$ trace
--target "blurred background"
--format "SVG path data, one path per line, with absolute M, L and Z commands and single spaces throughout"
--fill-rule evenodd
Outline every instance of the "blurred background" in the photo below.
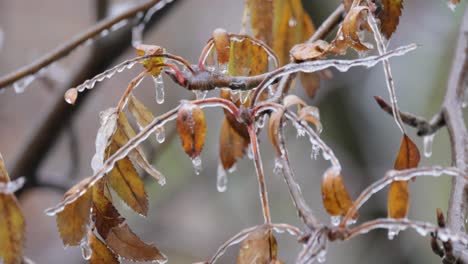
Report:
M 169 263 L 189 263 L 208 259 L 222 243 L 243 229 L 263 222 L 257 191 L 258 187 L 252 161 L 246 157 L 238 163 L 236 172 L 230 174 L 227 192 L 219 193 L 216 189 L 216 169 L 218 165 L 218 140 L 222 117 L 222 110 L 207 110 L 208 136 L 202 156 L 203 170 L 200 175 L 195 175 L 190 159 L 184 154 L 178 138 L 170 135 L 173 124 L 167 126 L 166 146 L 160 148 L 153 138 L 147 141 L 146 148 L 154 159 L 154 165 L 168 178 L 164 189 L 151 179 L 145 180 L 150 202 L 150 212 L 147 218 L 140 217 L 115 200 L 121 213 L 127 218 L 132 229 L 146 241 L 155 243 L 169 258 Z M 344 180 L 353 198 L 368 185 L 383 176 L 386 170 L 391 169 L 401 140 L 401 135 L 392 118 L 379 109 L 372 97 L 376 94 L 388 99 L 382 66 L 370 69 L 354 68 L 345 73 L 334 72 L 333 80 L 324 82 L 316 97 L 308 103 L 319 107 L 324 130 L 321 136 L 333 149 L 343 165 Z M 464 0 L 452 13 L 444 0 L 406 0 L 398 29 L 391 41 L 390 49 L 413 42 L 421 45 L 416 51 L 391 60 L 400 109 L 428 118 L 439 111 L 452 61 L 459 24 L 466 3 Z M 34 60 L 96 23 L 96 3 L 92 0 L 75 1 L 71 0 L 0 0 L 0 75 L 6 74 Z M 141 67 L 134 67 L 96 86 L 79 110 L 67 105 L 67 110 L 76 111 L 70 121 L 56 120 L 67 124 L 50 149 L 39 157 L 41 161 L 34 173 L 40 181 L 67 188 L 92 173 L 90 162 L 95 151 L 94 140 L 99 125 L 98 112 L 116 104 L 127 83 L 141 71 Z M 96 56 L 91 47 L 82 47 L 53 65 L 21 95 L 10 89 L 0 95 L 0 150 L 10 171 L 20 156 L 31 147 L 28 143 L 54 107 L 55 103 L 68 87 L 70 80 Z M 155 15 L 155 20 L 146 32 L 144 43 L 159 45 L 195 64 L 203 47 L 215 28 L 222 27 L 233 33 L 240 30 L 244 1 L 177 0 L 170 7 Z M 403 232 L 392 241 L 388 241 L 386 232 L 376 231 L 344 243 L 332 243 L 328 245 L 327 263 L 440 263 L 440 259 L 431 252 L 428 237 L 422 237 L 412 231 Z M 27 188 L 19 197 L 27 219 L 27 236 L 26 255 L 37 263 L 83 263 L 79 248 L 63 248 L 53 217 L 45 216 L 43 210 L 59 201 L 64 193 L 60 188 Z M 297 138 L 295 129 L 287 127 L 287 142 L 293 166 L 307 202 L 322 221 L 330 221 L 321 204 L 320 177 L 328 165 L 323 159 L 310 160 L 311 147 L 307 138 Z M 446 211 L 449 196 L 450 178 L 421 178 L 411 184 L 411 208 L 409 218 L 435 223 L 435 209 L 439 207 Z M 289 223 L 302 227 L 282 177 L 273 173 L 274 161 L 273 152 L 264 131 L 261 137 L 261 151 L 268 183 L 273 221 Z M 173 107 L 182 99 L 190 98 L 190 93 L 166 80 L 166 101 L 162 106 L 155 103 L 153 82 L 147 77 L 135 94 L 157 115 Z M 451 165 L 447 129 L 441 129 L 435 137 L 432 157 L 422 157 L 421 165 Z M 336 7 L 339 0 L 303 2 L 317 27 Z M 386 216 L 386 189 L 373 197 L 360 212 L 361 220 Z M 292 264 L 301 247 L 290 235 L 278 235 L 280 259 Z M 106 58 L 112 66 L 136 55 L 130 47 L 121 52 L 106 50 Z M 110 9 L 107 15 L 115 15 L 139 1 L 109 0 Z M 231 247 L 219 263 L 234 263 L 239 248 Z M 410 136 L 423 152 L 422 140 L 409 128 Z M 293 92 L 307 99 L 301 88 Z M 108 38 L 118 37 L 119 32 L 114 32 Z M 349 57 L 357 57 L 355 53 L 349 51 Z

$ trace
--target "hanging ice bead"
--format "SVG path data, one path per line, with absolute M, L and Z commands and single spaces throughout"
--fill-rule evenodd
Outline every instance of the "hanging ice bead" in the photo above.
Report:
M 156 135 L 156 138 L 157 142 L 161 144 L 162 143 L 165 141 L 165 131 L 164 127 L 160 126 L 162 127 L 157 128 L 156 133 L 155 131 Z
M 92 253 L 92 249 L 90 247 L 88 239 L 88 235 L 86 235 L 85 238 L 82 239 L 80 243 L 80 246 L 83 258 L 86 260 L 89 260 L 91 257 Z
M 19 93 L 23 93 L 25 90 L 36 78 L 34 75 L 29 75 L 15 82 L 13 85 L 15 92 L 19 94 Z
M 78 92 L 76 88 L 71 88 L 67 90 L 64 96 L 65 100 L 68 104 L 75 104 L 78 94 Z
M 258 117 L 256 124 L 257 128 L 263 128 L 265 124 L 266 115 L 262 115 Z
M 275 90 L 273 85 L 269 85 L 268 87 L 268 91 L 269 97 L 273 97 L 275 94 Z
M 278 175 L 282 172 L 283 166 L 283 165 L 280 158 L 275 158 L 273 173 L 274 171 L 274 174 Z
M 315 144 L 312 144 L 312 146 L 311 159 L 316 160 L 318 155 L 320 151 L 320 149 L 319 145 Z
M 322 251 L 321 249 L 317 256 L 317 259 L 319 263 L 323 263 L 326 262 L 326 252 L 327 254 L 326 250 L 322 249 Z
M 242 104 L 245 104 L 248 99 L 250 95 L 250 91 L 241 91 L 240 94 L 240 100 Z
M 434 134 L 426 136 L 423 137 L 424 151 L 424 156 L 428 158 L 431 157 L 432 153 L 432 149 L 433 141 L 435 134 L 434 132 Z
M 229 63 L 224 63 L 226 64 L 220 64 L 218 65 L 218 69 L 221 74 L 228 74 L 228 71 Z
M 393 227 L 389 229 L 388 232 L 388 238 L 389 240 L 393 240 L 399 233 L 400 231 L 398 227 Z
M 202 161 L 200 156 L 197 156 L 192 159 L 192 162 L 196 175 L 199 175 L 202 169 Z
M 239 100 L 240 92 L 236 90 L 232 90 L 230 93 L 230 97 L 232 102 L 235 102 Z
M 340 224 L 341 220 L 341 216 L 339 215 L 335 216 L 331 216 L 330 218 L 331 224 L 333 226 L 338 226 Z
M 225 192 L 227 188 L 227 184 L 228 180 L 226 172 L 221 164 L 218 165 L 217 174 L 217 188 L 218 192 Z
M 194 90 L 195 96 L 196 96 L 196 100 L 201 100 L 205 99 L 208 93 L 208 90 Z
M 159 104 L 165 103 L 164 102 L 164 83 L 162 77 L 162 75 L 155 76 L 153 76 L 153 80 L 155 85 L 156 98 L 156 102 Z

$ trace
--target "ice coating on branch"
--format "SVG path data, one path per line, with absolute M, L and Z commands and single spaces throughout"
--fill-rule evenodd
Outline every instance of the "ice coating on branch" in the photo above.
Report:
M 100 113 L 100 123 L 101 125 L 97 133 L 95 144 L 96 148 L 96 152 L 92 159 L 91 165 L 94 174 L 103 167 L 104 161 L 105 150 L 108 146 L 109 140 L 114 133 L 117 127 L 117 122 L 118 116 L 116 108 L 110 108 L 105 110 Z
M 218 192 L 225 192 L 227 188 L 227 184 L 228 180 L 226 172 L 224 169 L 222 164 L 221 163 L 218 165 L 217 174 L 217 188 Z
M 25 182 L 25 178 L 24 177 L 20 177 L 16 179 L 8 182 L 0 182 L 0 194 L 13 194 L 18 190 L 22 188 Z
M 282 160 L 283 159 L 276 157 L 274 162 L 274 166 L 273 173 L 277 175 L 279 175 L 282 173 L 283 165 Z
M 165 130 L 163 126 L 159 127 L 158 128 L 156 131 L 156 138 L 157 142 L 161 144 L 162 143 L 165 141 Z
M 35 75 L 30 75 L 26 76 L 13 83 L 13 85 L 15 92 L 19 94 L 24 92 L 29 85 L 36 79 Z
M 164 91 L 164 84 L 163 80 L 162 75 L 157 75 L 159 76 L 152 76 L 153 82 L 154 80 L 155 90 L 156 101 L 159 105 L 160 104 L 164 103 L 165 92 Z
M 234 102 L 235 102 L 240 99 L 240 91 L 235 90 L 231 90 L 230 95 L 231 101 Z
M 434 134 L 425 136 L 423 138 L 424 152 L 424 156 L 428 158 L 431 157 L 432 153 L 432 147 L 435 134 L 434 132 Z
M 315 144 L 312 144 L 311 158 L 312 160 L 316 160 L 318 156 L 319 152 L 320 154 L 320 149 L 319 145 Z M 327 160 L 326 158 L 325 160 Z
M 388 239 L 391 240 L 392 240 L 399 234 L 400 230 L 398 227 L 393 227 L 395 228 L 389 228 L 388 231 Z

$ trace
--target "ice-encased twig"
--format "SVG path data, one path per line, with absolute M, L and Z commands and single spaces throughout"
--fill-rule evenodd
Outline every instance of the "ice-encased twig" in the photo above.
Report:
M 437 177 L 445 175 L 456 177 L 462 177 L 468 180 L 468 175 L 465 175 L 460 171 L 456 168 L 452 167 L 447 167 L 434 166 L 430 167 L 423 167 L 404 170 L 399 171 L 395 170 L 391 170 L 387 172 L 383 178 L 375 182 L 362 191 L 358 198 L 355 201 L 352 206 L 347 213 L 340 224 L 340 226 L 344 226 L 348 221 L 367 200 L 374 194 L 381 190 L 385 187 L 390 184 L 394 181 L 406 181 L 411 179 L 414 177 L 423 177 L 421 176 Z

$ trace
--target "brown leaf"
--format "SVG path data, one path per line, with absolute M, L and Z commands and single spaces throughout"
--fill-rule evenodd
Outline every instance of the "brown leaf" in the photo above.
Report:
M 336 172 L 334 168 L 329 168 L 324 174 L 322 185 L 322 198 L 324 206 L 326 210 L 330 215 L 334 216 L 345 215 L 352 205 L 352 201 L 344 184 L 341 176 Z M 353 218 L 357 218 L 356 214 Z
M 111 172 L 107 174 L 107 180 L 109 184 L 116 192 L 119 196 L 131 209 L 140 214 L 146 216 L 148 211 L 148 202 L 147 195 L 145 190 L 143 181 L 142 181 L 129 158 L 123 158 L 115 163 L 114 167 Z M 114 143 L 109 147 L 111 153 L 114 153 L 118 148 Z
M 252 76 L 261 74 L 268 71 L 268 55 L 262 46 L 253 43 L 250 39 L 246 38 L 236 38 L 231 38 L 230 47 L 229 69 L 228 71 L 229 75 L 234 76 Z
M 331 45 L 327 42 L 322 40 L 319 40 L 312 43 L 303 43 L 295 45 L 291 50 L 290 53 L 296 62 L 301 62 L 301 61 L 321 59 L 325 57 Z
M 284 109 L 278 109 L 278 110 L 272 113 L 269 119 L 268 130 L 268 134 L 270 141 L 272 145 L 275 149 L 278 156 L 282 156 L 281 151 L 279 144 L 279 140 L 278 135 L 280 127 L 281 127 L 283 115 L 284 113 Z
M 237 121 L 237 118 L 227 110 L 222 110 L 224 111 L 226 118 L 233 129 L 242 137 L 250 142 L 250 137 L 246 125 Z M 220 92 L 220 98 L 221 98 L 232 101 L 231 98 L 231 91 L 228 89 L 221 89 Z M 242 104 L 241 103 L 239 99 L 238 99 L 233 103 L 238 107 Z M 246 106 L 250 103 L 250 97 L 249 97 L 243 105 Z
M 378 12 L 377 16 L 380 20 L 380 28 L 383 35 L 388 39 L 389 39 L 396 30 L 399 23 L 399 19 L 401 15 L 403 7 L 403 0 L 381 0 L 383 6 L 382 11 Z
M 80 245 L 81 241 L 88 231 L 87 225 L 89 224 L 92 195 L 91 191 L 86 191 L 86 193 L 80 197 L 75 201 L 64 208 L 64 210 L 57 214 L 56 219 L 57 225 L 62 241 L 65 246 L 75 246 Z M 65 195 L 66 196 L 76 192 L 80 189 L 83 184 L 88 182 L 90 178 L 86 178 L 81 182 L 70 189 Z
M 113 205 L 110 199 L 110 195 L 103 180 L 101 180 L 93 186 L 93 218 L 97 231 L 101 237 L 105 239 L 112 228 L 115 227 L 124 222 L 124 219 L 120 215 Z
M 219 143 L 220 147 L 219 151 L 221 163 L 225 171 L 232 168 L 236 164 L 237 160 L 241 159 L 245 154 L 247 148 L 249 144 L 248 140 L 238 134 L 235 129 L 233 129 L 229 123 L 229 122 L 225 117 L 220 133 L 220 138 Z
M 182 105 L 178 111 L 177 116 L 177 130 L 182 143 L 183 148 L 187 155 L 193 159 L 200 156 L 204 143 L 206 135 L 206 122 L 204 114 L 202 110 L 196 105 L 187 102 Z
M 165 261 L 168 259 L 153 245 L 147 244 L 138 238 L 130 229 L 127 224 L 122 224 L 111 229 L 108 236 L 105 240 L 109 248 L 118 255 L 126 259 L 134 261 Z
M 23 251 L 25 239 L 25 220 L 16 197 L 12 194 L 4 194 L 0 193 L 0 262 L 7 264 L 17 264 L 22 263 L 23 257 Z M 5 183 L 10 182 L 9 177 L 5 167 L 2 155 L 0 153 L 0 182 Z
M 239 254 L 237 260 L 237 264 L 263 264 L 278 263 L 274 261 L 276 261 L 278 250 L 277 243 L 276 239 L 270 230 L 262 228 L 249 235 L 241 244 Z
M 116 264 L 120 263 L 120 262 L 115 254 L 99 239 L 98 239 L 94 233 L 91 233 L 90 238 L 90 245 L 92 252 L 91 257 L 89 263 L 92 264 L 100 264 L 104 263 L 109 264 Z
M 318 133 L 321 133 L 322 129 L 322 125 L 320 119 L 319 111 L 317 107 L 309 106 L 305 106 L 300 109 L 298 113 L 299 115 L 299 119 L 303 120 L 314 125 Z
M 261 40 L 269 46 L 273 45 L 272 44 L 273 38 L 272 39 L 273 31 L 272 27 L 273 25 L 273 1 L 257 0 L 246 0 L 246 8 L 249 8 L 251 26 L 254 37 Z
M 164 63 L 165 59 L 162 57 L 154 57 L 143 61 L 142 65 L 147 69 L 148 69 L 153 76 L 157 76 L 160 75 L 162 68 L 161 66 L 156 66 L 159 64 Z M 149 55 L 160 54 L 164 53 L 164 49 L 161 47 L 154 45 L 149 45 L 141 44 L 136 47 L 137 55 L 140 56 Z
M 141 128 L 145 127 L 155 119 L 154 115 L 146 108 L 144 104 L 140 101 L 132 94 L 129 95 L 128 104 L 128 108 L 129 112 L 133 115 L 136 121 Z
M 214 46 L 216 50 L 218 59 L 218 63 L 223 65 L 229 62 L 230 52 L 230 39 L 228 34 L 226 30 L 219 28 L 214 30 L 213 35 Z
M 351 47 L 357 51 L 368 51 L 369 47 L 362 43 L 358 33 L 363 29 L 367 27 L 367 22 L 366 18 L 368 14 L 369 10 L 366 6 L 358 6 L 351 9 L 345 17 L 339 32 L 338 31 L 337 38 L 332 42 L 339 51 L 340 51 L 336 53 L 343 53 L 347 47 Z
M 389 217 L 394 218 L 404 218 L 408 215 L 410 201 L 409 200 L 409 190 L 407 181 L 396 181 L 391 183 L 389 190 L 388 199 L 388 213 Z M 418 148 L 406 134 L 404 134 L 402 140 L 400 147 L 399 152 L 394 164 L 394 169 L 401 170 L 413 168 L 417 167 L 420 160 L 420 156 Z

